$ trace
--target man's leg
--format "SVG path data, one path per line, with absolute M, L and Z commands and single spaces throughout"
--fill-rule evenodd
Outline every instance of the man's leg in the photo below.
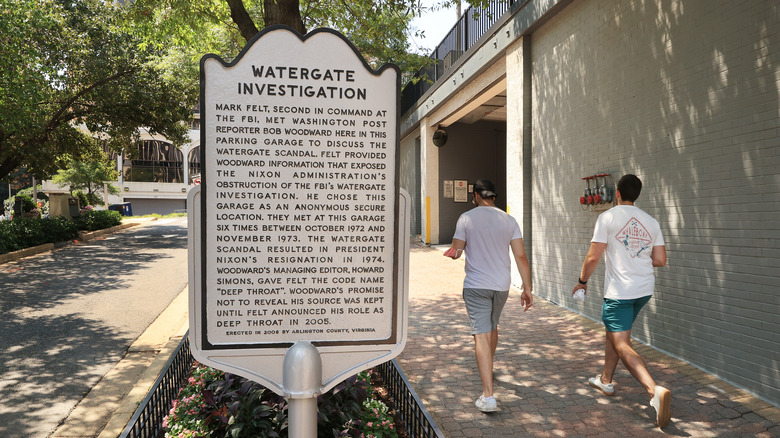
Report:
M 483 395 L 485 398 L 493 396 L 493 386 L 492 382 L 493 364 L 493 357 L 497 343 L 497 331 L 482 333 L 474 335 L 475 343 L 475 351 L 478 368 L 483 388 Z
M 496 329 L 490 333 L 491 337 L 490 336 L 491 348 L 491 358 L 494 357 L 497 348 L 498 338 L 498 330 Z
M 604 366 L 601 378 L 601 382 L 606 384 L 611 383 L 618 363 L 620 358 L 616 350 L 611 336 L 607 336 L 605 343 L 605 355 Z
M 647 369 L 646 364 L 642 357 L 631 347 L 630 330 L 618 332 L 606 332 L 607 342 L 607 346 L 605 355 L 604 376 L 609 372 L 613 374 L 617 363 L 611 355 L 610 349 L 614 350 L 615 353 L 624 364 L 635 379 L 646 388 L 646 390 L 650 395 L 654 395 L 656 384 L 654 380 Z M 610 361 L 615 361 L 613 366 Z M 610 383 L 612 377 L 610 373 Z

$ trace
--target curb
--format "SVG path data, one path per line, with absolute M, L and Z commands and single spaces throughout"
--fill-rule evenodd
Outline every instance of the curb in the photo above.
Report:
M 131 344 L 125 355 L 90 391 L 73 409 L 51 436 L 53 438 L 80 438 L 89 437 L 112 438 L 119 436 L 135 412 L 139 403 L 147 394 L 166 362 L 174 352 L 189 327 L 188 310 L 188 285 L 181 292 L 138 338 Z
M 128 228 L 138 225 L 141 223 L 123 223 L 123 224 L 116 226 L 104 229 L 93 231 L 78 231 L 78 239 L 85 242 L 106 234 L 108 234 Z
M 0 255 L 0 264 L 30 256 L 49 251 L 53 250 L 55 246 L 54 242 L 40 245 L 15 251 L 8 253 Z

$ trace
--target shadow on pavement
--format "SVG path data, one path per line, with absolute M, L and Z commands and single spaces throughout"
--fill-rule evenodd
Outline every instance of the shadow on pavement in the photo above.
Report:
M 137 320 L 146 325 L 158 315 L 147 315 L 148 304 L 134 302 L 131 287 L 141 273 L 151 265 L 173 257 L 173 251 L 186 251 L 186 228 L 148 227 L 128 230 L 88 242 L 73 244 L 49 253 L 0 265 L 0 364 L 0 436 L 47 436 L 68 412 L 121 357 L 138 334 L 133 326 Z M 149 301 L 147 295 L 140 301 Z

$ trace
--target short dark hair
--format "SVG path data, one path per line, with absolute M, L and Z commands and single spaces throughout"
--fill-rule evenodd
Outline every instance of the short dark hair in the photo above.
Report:
M 484 199 L 496 197 L 495 188 L 494 184 L 490 181 L 486 179 L 480 179 L 475 182 L 473 189 L 473 193 L 479 193 L 480 197 Z
M 625 174 L 619 181 L 617 185 L 617 189 L 620 193 L 623 200 L 630 202 L 634 202 L 640 195 L 642 187 L 642 182 L 638 177 L 632 174 Z

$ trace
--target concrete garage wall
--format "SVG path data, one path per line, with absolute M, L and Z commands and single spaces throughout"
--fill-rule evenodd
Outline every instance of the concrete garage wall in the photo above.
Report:
M 448 135 L 447 143 L 439 149 L 439 182 L 438 186 L 440 203 L 439 208 L 439 233 L 441 243 L 450 243 L 454 234 L 457 221 L 460 215 L 474 207 L 470 197 L 467 203 L 455 203 L 453 198 L 444 198 L 443 180 L 468 180 L 470 185 L 480 178 L 488 178 L 495 184 L 498 194 L 495 205 L 504 210 L 506 206 L 506 181 L 505 164 L 506 144 L 505 123 L 479 122 L 473 124 L 456 123 L 446 128 Z
M 159 214 L 163 215 L 173 213 L 177 210 L 184 210 L 186 207 L 186 199 L 153 199 L 131 198 L 125 198 L 123 201 L 131 203 L 133 215 Z
M 606 172 L 618 178 L 625 173 L 636 173 L 645 184 L 637 205 L 659 219 L 666 240 L 668 267 L 657 269 L 657 291 L 632 333 L 641 340 L 686 360 L 773 403 L 780 404 L 780 225 L 780 104 L 780 5 L 774 0 L 736 1 L 640 1 L 580 0 L 571 4 L 532 34 L 533 93 L 532 97 L 533 275 L 537 294 L 600 320 L 604 260 L 588 285 L 591 293 L 584 304 L 576 303 L 569 297 L 589 244 L 598 212 L 583 211 L 578 202 L 584 187 L 581 177 Z M 457 177 L 442 173 L 442 179 Z

